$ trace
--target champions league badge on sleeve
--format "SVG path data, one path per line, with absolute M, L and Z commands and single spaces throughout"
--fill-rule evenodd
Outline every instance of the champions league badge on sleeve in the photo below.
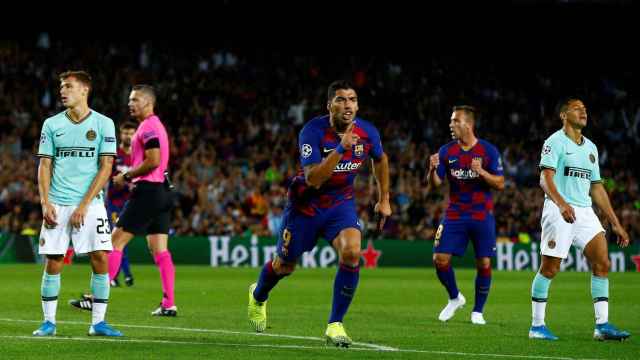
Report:
M 304 158 L 308 158 L 312 153 L 312 149 L 311 145 L 307 144 L 303 144 L 302 148 L 301 149 L 301 153 Z

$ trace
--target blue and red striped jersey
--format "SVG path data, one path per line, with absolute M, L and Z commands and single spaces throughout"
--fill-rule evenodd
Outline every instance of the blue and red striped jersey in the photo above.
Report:
M 118 188 L 114 185 L 112 180 L 110 181 L 108 191 L 108 197 L 107 199 L 109 203 L 117 207 L 122 208 L 125 202 L 129 199 L 130 193 L 130 184 L 126 184 L 122 187 Z M 116 174 L 127 172 L 132 166 L 132 155 L 126 153 L 118 146 L 117 153 L 110 180 L 112 179 Z
M 492 144 L 479 138 L 477 142 L 471 149 L 465 151 L 457 141 L 453 141 L 443 146 L 439 150 L 440 163 L 436 170 L 439 177 L 444 180 L 445 175 L 449 181 L 450 187 L 450 195 L 449 204 L 444 217 L 450 220 L 484 220 L 493 209 L 493 200 L 490 186 L 476 172 L 471 169 L 472 158 L 481 158 L 483 168 L 493 175 L 503 175 L 502 161 L 498 149 Z
M 343 154 L 342 158 L 335 168 L 330 178 L 318 190 L 306 184 L 303 168 L 309 165 L 319 163 L 331 153 L 337 147 L 341 140 L 340 136 L 330 124 L 329 115 L 312 118 L 304 127 L 299 134 L 299 146 L 301 167 L 289 186 L 289 201 L 296 209 L 308 215 L 315 215 L 317 209 L 324 209 L 333 207 L 354 198 L 353 183 L 359 169 L 370 156 L 377 161 L 383 156 L 383 150 L 379 133 L 373 124 L 358 117 L 354 119 L 353 133 L 360 137 L 357 144 Z

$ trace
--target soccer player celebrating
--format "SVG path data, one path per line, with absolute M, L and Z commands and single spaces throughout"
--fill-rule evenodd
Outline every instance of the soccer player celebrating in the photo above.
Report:
M 378 200 L 374 210 L 381 215 L 380 228 L 384 225 L 384 219 L 390 215 L 388 160 L 383 150 L 378 131 L 372 124 L 356 116 L 358 109 L 358 100 L 356 92 L 351 84 L 345 81 L 335 81 L 328 87 L 327 115 L 314 118 L 305 125 L 299 135 L 299 149 L 302 168 L 290 184 L 288 195 L 288 203 L 284 213 L 283 224 L 278 234 L 277 255 L 274 260 L 265 264 L 256 283 L 252 284 L 249 289 L 248 319 L 255 331 L 260 332 L 265 330 L 267 321 L 266 306 L 268 295 L 280 280 L 294 271 L 297 259 L 305 252 L 314 249 L 319 235 L 330 241 L 339 254 L 339 266 L 335 277 L 332 308 L 325 334 L 327 343 L 341 347 L 347 347 L 352 343 L 343 326 L 343 319 L 355 294 L 358 283 L 361 242 L 361 226 L 358 221 L 353 189 L 353 182 L 361 165 L 371 156 L 374 162 L 375 176 L 378 183 Z
M 471 317 L 471 323 L 482 325 L 486 324 L 483 314 L 483 309 L 489 293 L 491 281 L 491 257 L 495 256 L 496 246 L 495 222 L 491 189 L 500 190 L 504 189 L 503 169 L 498 149 L 492 144 L 475 136 L 474 129 L 476 110 L 472 106 L 454 106 L 449 127 L 455 140 L 441 147 L 438 153 L 431 156 L 427 177 L 428 191 L 441 185 L 445 177 L 449 178 L 450 190 L 450 198 L 443 222 L 439 226 L 435 234 L 434 253 L 434 262 L 437 276 L 449 295 L 448 303 L 439 315 L 439 320 L 446 321 L 452 318 L 457 310 L 465 305 L 466 299 L 458 290 L 451 260 L 452 255 L 463 256 L 470 239 L 475 249 L 477 273 L 475 284 L 475 302 Z
M 89 254 L 92 267 L 91 287 L 95 305 L 92 310 L 92 320 L 88 335 L 111 336 L 122 336 L 121 332 L 112 328 L 104 321 L 110 289 L 108 274 L 107 251 L 112 250 L 111 233 L 103 198 L 102 190 L 110 175 L 116 150 L 115 127 L 111 119 L 89 108 L 88 97 L 91 90 L 91 77 L 85 71 L 68 71 L 60 75 L 60 96 L 67 110 L 45 120 L 42 129 L 38 155 L 40 159 L 38 170 L 38 182 L 44 220 L 40 235 L 39 252 L 47 257 L 41 288 L 44 322 L 32 335 L 37 336 L 52 336 L 56 334 L 56 319 L 57 301 L 60 290 L 63 257 L 71 241 L 76 252 Z
M 545 326 L 545 312 L 550 283 L 559 270 L 562 259 L 566 258 L 572 244 L 582 251 L 592 268 L 591 291 L 595 313 L 595 323 L 594 338 L 600 340 L 623 340 L 630 336 L 629 332 L 619 330 L 608 322 L 608 303 L 609 291 L 608 272 L 610 263 L 604 229 L 592 208 L 592 201 L 600 208 L 612 225 L 612 230 L 618 237 L 618 244 L 625 248 L 629 243 L 629 236 L 623 228 L 612 207 L 600 176 L 598 151 L 596 146 L 581 133 L 587 123 L 587 111 L 582 101 L 576 98 L 569 98 L 558 103 L 557 112 L 564 126 L 547 138 L 543 146 L 540 164 L 541 171 L 540 184 L 545 193 L 545 199 L 542 215 L 541 253 L 542 257 L 541 266 L 532 283 L 532 325 L 529 332 L 529 338 L 552 340 L 559 339 Z

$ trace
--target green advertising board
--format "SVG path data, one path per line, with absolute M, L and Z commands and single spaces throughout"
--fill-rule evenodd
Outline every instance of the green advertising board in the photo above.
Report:
M 276 254 L 276 238 L 251 235 L 234 237 L 226 236 L 182 236 L 170 238 L 169 245 L 175 264 L 200 264 L 215 267 L 222 266 L 241 267 L 260 267 Z M 362 265 L 366 267 L 432 267 L 433 242 L 425 240 L 409 241 L 392 239 L 370 240 L 364 239 L 362 246 Z M 493 269 L 511 271 L 536 271 L 540 263 L 539 246 L 534 242 L 527 244 L 506 242 L 497 244 L 497 253 L 493 261 Z M 616 245 L 610 245 L 609 252 L 611 263 L 611 271 L 640 271 L 640 244 L 636 242 L 623 250 Z M 319 240 L 318 245 L 311 251 L 304 254 L 300 259 L 300 266 L 305 268 L 332 267 L 337 264 L 338 258 L 334 249 L 325 240 Z M 128 244 L 128 255 L 132 263 L 153 263 L 153 259 L 147 247 L 146 240 L 141 237 L 137 237 Z M 11 248 L 11 244 L 25 243 L 25 241 L 12 241 L 8 236 L 1 236 L 0 241 L 0 262 L 33 261 L 33 257 L 16 256 L 16 251 Z M 588 262 L 579 250 L 572 248 L 567 258 L 562 262 L 561 269 L 567 271 L 589 271 Z M 456 267 L 474 267 L 474 256 L 472 246 L 469 246 L 464 256 L 453 260 Z M 76 256 L 74 261 L 87 262 L 87 256 Z M 33 249 L 37 251 L 36 239 L 32 238 Z
M 222 266 L 233 266 L 259 267 L 273 257 L 276 252 L 276 239 L 272 237 L 260 237 L 253 235 L 245 237 L 215 236 L 204 237 L 173 237 L 170 241 L 170 249 L 176 264 L 208 264 L 213 267 Z M 432 267 L 433 242 L 424 240 L 411 241 L 391 239 L 363 240 L 362 265 L 366 267 Z M 497 254 L 492 264 L 495 270 L 521 270 L 534 271 L 538 269 L 540 262 L 538 243 L 524 244 L 507 242 L 497 244 Z M 611 261 L 611 271 L 636 271 L 640 265 L 640 244 L 634 243 L 630 247 L 622 249 L 615 245 L 610 245 L 609 254 Z M 318 246 L 301 257 L 300 266 L 309 268 L 318 267 L 331 267 L 337 264 L 338 258 L 334 249 L 325 240 L 318 240 Z M 136 238 L 129 244 L 129 255 L 132 262 L 143 262 L 152 263 L 153 259 L 149 253 L 144 239 Z M 562 265 L 562 270 L 577 271 L 589 271 L 588 264 L 581 252 L 573 247 Z M 469 246 L 464 256 L 454 260 L 454 265 L 462 267 L 475 267 L 473 248 Z

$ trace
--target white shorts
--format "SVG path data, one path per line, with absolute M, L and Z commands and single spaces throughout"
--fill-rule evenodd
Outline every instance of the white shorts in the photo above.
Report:
M 542 226 L 541 245 L 541 254 L 561 258 L 566 258 L 572 244 L 582 252 L 587 245 L 597 234 L 606 232 L 601 224 L 599 219 L 591 207 L 582 207 L 572 206 L 575 212 L 576 220 L 572 224 L 565 221 L 561 214 L 559 209 L 555 203 L 549 199 L 545 199 L 541 221 Z
M 111 251 L 112 247 L 110 223 L 109 222 L 104 204 L 100 202 L 94 202 L 89 205 L 84 220 L 84 225 L 77 229 L 72 227 L 70 223 L 70 218 L 77 206 L 75 205 L 61 205 L 53 204 L 57 216 L 56 220 L 58 224 L 52 229 L 46 227 L 43 220 L 39 242 L 39 254 L 60 255 L 64 255 L 68 249 L 70 239 L 73 243 L 74 251 L 79 254 L 83 254 L 101 250 Z

